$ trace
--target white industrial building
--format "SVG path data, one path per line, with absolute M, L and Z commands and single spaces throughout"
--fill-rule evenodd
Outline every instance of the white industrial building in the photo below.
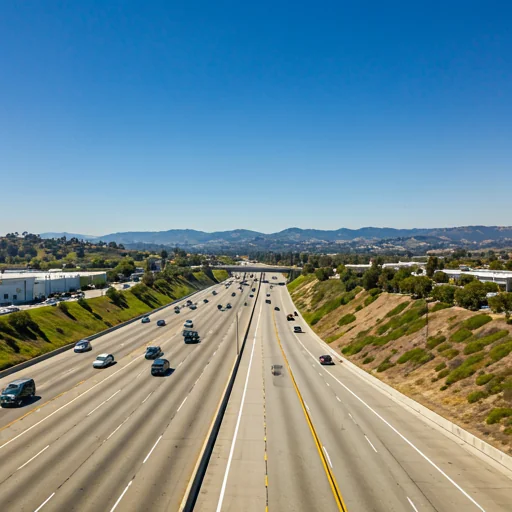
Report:
M 54 294 L 79 290 L 81 287 L 89 285 L 101 285 L 106 283 L 106 272 L 34 272 L 30 271 L 24 272 L 7 272 L 0 274 L 0 305 L 23 304 Z
M 382 268 L 392 268 L 398 270 L 401 268 L 406 268 L 416 266 L 414 267 L 425 268 L 426 263 L 418 261 L 401 262 L 396 263 L 386 263 L 382 264 Z M 345 268 L 349 269 L 357 273 L 363 273 L 370 268 L 373 264 L 369 263 L 367 264 L 346 264 Z
M 450 269 L 443 269 L 442 272 L 443 272 L 453 279 L 459 279 L 462 274 L 472 275 L 482 282 L 493 282 L 505 288 L 505 291 L 509 292 L 512 291 L 512 271 L 491 270 L 483 269 L 472 270 Z

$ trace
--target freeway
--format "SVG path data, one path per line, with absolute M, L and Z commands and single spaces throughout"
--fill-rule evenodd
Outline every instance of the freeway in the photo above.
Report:
M 175 314 L 172 308 L 153 314 L 151 324 L 134 323 L 95 340 L 92 354 L 64 353 L 18 373 L 36 378 L 41 398 L 24 408 L 0 411 L 0 500 L 2 511 L 181 511 L 236 359 L 235 331 L 237 314 L 241 334 L 250 326 L 238 373 L 195 505 L 196 511 L 351 511 L 408 512 L 465 510 L 495 512 L 512 510 L 512 482 L 510 476 L 470 452 L 374 388 L 339 362 L 329 367 L 319 366 L 318 357 L 327 351 L 300 316 L 290 323 L 285 316 L 295 308 L 285 286 L 272 286 L 280 282 L 258 274 L 259 281 L 239 291 L 235 280 L 229 288 L 218 284 L 216 297 L 207 289 L 194 296 L 199 309 Z M 144 347 L 150 344 L 161 345 L 174 370 L 167 378 L 154 378 L 149 375 L 150 362 L 143 359 Z M 199 345 L 184 345 L 181 335 L 182 323 L 190 317 L 203 338 Z M 112 351 L 119 363 L 105 370 L 92 370 L 93 355 Z M 217 305 L 232 302 L 233 310 L 218 311 Z M 252 287 L 262 285 L 258 297 L 250 298 Z M 157 319 L 164 318 L 168 325 L 159 329 L 155 324 Z M 296 335 L 292 328 L 299 324 L 304 332 Z M 0 381 L 2 387 L 15 376 Z
M 293 323 L 286 320 L 286 314 L 295 309 L 286 288 L 271 281 L 261 285 L 259 323 L 252 327 L 247 349 L 196 507 L 198 511 L 265 510 L 275 511 L 346 510 L 359 512 L 376 511 L 508 511 L 512 509 L 512 476 L 476 456 L 371 386 L 338 362 L 333 366 L 321 366 L 317 357 L 328 352 L 299 315 Z M 298 335 L 292 331 L 299 324 L 304 332 Z M 263 303 L 268 292 L 272 304 Z
M 249 298 L 249 285 L 240 292 L 235 281 L 228 289 L 223 284 L 216 286 L 219 295 L 214 296 L 211 290 L 199 292 L 193 299 L 199 304 L 196 311 L 185 309 L 176 315 L 172 307 L 155 313 L 150 324 L 133 323 L 93 341 L 93 351 L 81 355 L 68 351 L 3 379 L 1 386 L 17 377 L 30 376 L 36 380 L 39 399 L 26 407 L 0 410 L 0 504 L 3 512 L 46 510 L 52 511 L 145 510 L 177 510 L 182 499 L 236 357 L 235 320 L 238 314 L 241 332 L 246 328 L 254 300 Z M 173 369 L 172 375 L 158 379 L 150 375 L 151 362 L 144 359 L 146 345 L 160 345 Z M 184 319 L 192 319 L 202 338 L 198 345 L 184 345 L 181 332 Z M 91 365 L 95 355 L 102 352 L 113 353 L 118 363 L 104 370 L 94 370 Z M 216 305 L 231 302 L 234 308 L 221 311 Z M 156 327 L 156 319 L 166 319 L 166 327 Z M 203 297 L 208 297 L 209 304 L 202 303 Z

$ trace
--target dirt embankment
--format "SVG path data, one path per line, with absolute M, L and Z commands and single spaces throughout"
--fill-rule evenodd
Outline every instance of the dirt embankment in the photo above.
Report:
M 374 295 L 359 289 L 346 293 L 340 280 L 318 281 L 312 277 L 301 278 L 289 286 L 293 300 L 313 329 L 336 350 L 373 375 L 446 418 L 505 452 L 512 455 L 512 328 L 501 315 L 489 315 L 436 303 L 427 304 L 424 300 L 415 300 L 406 295 L 382 293 Z

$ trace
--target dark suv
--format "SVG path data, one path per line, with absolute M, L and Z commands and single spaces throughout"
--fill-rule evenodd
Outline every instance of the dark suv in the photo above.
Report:
M 148 359 L 156 359 L 160 356 L 163 355 L 163 352 L 159 346 L 150 346 L 146 348 L 145 358 Z
M 164 359 L 157 359 L 152 363 L 151 370 L 151 375 L 156 376 L 165 376 L 170 368 L 170 364 L 168 360 Z
M 6 388 L 2 392 L 0 396 L 0 403 L 2 407 L 15 406 L 21 406 L 27 400 L 34 396 L 35 396 L 36 388 L 35 383 L 33 379 L 18 379 L 8 384 Z

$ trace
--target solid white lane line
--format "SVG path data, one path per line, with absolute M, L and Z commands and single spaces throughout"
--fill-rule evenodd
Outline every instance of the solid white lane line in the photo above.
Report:
M 142 402 L 143 403 L 145 403 L 151 395 L 152 393 L 151 391 L 147 396 Z
M 122 390 L 119 390 L 116 392 L 107 399 L 100 404 L 94 409 L 86 415 L 87 417 L 89 416 L 97 410 L 103 405 L 106 403 L 117 394 Z
M 126 422 L 129 418 L 127 418 L 110 434 L 107 438 L 107 440 L 111 438 Z
M 186 397 L 185 398 L 180 405 L 177 410 L 178 413 L 182 407 L 185 403 L 188 397 L 188 396 Z
M 427 456 L 402 434 L 390 423 L 386 420 L 376 411 L 328 370 L 324 370 L 339 384 L 348 392 L 361 403 L 376 416 L 422 457 L 426 461 L 433 467 L 453 485 L 481 511 L 485 512 L 485 509 L 482 507 L 460 486 Z M 302 343 L 299 338 L 295 335 L 298 342 L 305 348 L 306 348 Z M 313 354 L 306 349 L 311 357 L 314 359 Z
M 340 403 L 341 401 L 341 400 L 336 394 L 336 398 Z
M 257 334 L 261 317 L 263 301 L 260 306 L 260 309 L 253 339 L 253 343 L 249 363 L 247 374 L 244 387 L 239 411 L 229 455 L 218 502 L 216 512 L 221 512 L 230 468 L 233 456 L 242 414 L 250 375 L 255 348 Z
M 324 447 L 326 446 L 322 446 L 323 450 L 325 454 L 329 464 L 331 468 L 332 470 L 333 468 L 333 466 L 330 458 L 326 448 Z
M 127 492 L 133 481 L 134 480 L 130 481 L 120 496 L 112 508 L 110 512 L 112 512 L 115 510 L 119 503 L 122 499 L 126 492 Z
M 143 465 L 147 461 L 156 447 L 160 441 L 162 439 L 163 435 L 160 435 L 160 436 L 156 442 L 153 446 L 150 451 L 146 457 L 143 462 Z
M 43 508 L 45 504 L 49 502 L 51 498 L 55 495 L 55 492 L 54 492 L 33 512 L 37 512 Z
M 14 441 L 21 437 L 34 428 L 47 420 L 55 414 L 67 407 L 100 385 L 138 360 L 138 359 L 144 355 L 140 355 L 115 372 L 111 374 L 103 380 L 93 386 L 65 404 L 51 413 L 47 416 L 9 440 L 4 443 L 0 446 L 0 450 Z
M 408 496 L 407 499 L 415 512 L 418 512 L 418 510 L 412 501 Z
M 21 466 L 16 470 L 20 470 L 32 461 L 47 449 L 51 445 L 48 445 L 44 448 L 34 456 Z
M 370 440 L 365 434 L 364 436 L 370 445 L 376 453 L 378 453 L 377 450 Z

